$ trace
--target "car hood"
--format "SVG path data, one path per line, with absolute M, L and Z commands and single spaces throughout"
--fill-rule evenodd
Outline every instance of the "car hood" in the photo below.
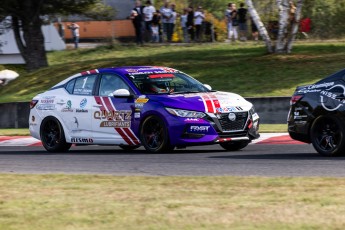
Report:
M 166 107 L 197 111 L 203 112 L 216 113 L 224 113 L 234 111 L 246 111 L 251 110 L 252 104 L 244 99 L 244 98 L 237 94 L 217 91 L 218 92 L 198 93 L 179 94 L 161 95 L 146 95 L 149 100 L 158 102 L 162 104 Z

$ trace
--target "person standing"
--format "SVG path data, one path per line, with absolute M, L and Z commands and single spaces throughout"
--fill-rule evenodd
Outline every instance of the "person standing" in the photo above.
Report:
M 143 44 L 142 33 L 142 25 L 143 19 L 142 21 L 143 7 L 141 6 L 141 2 L 142 1 L 138 0 L 135 2 L 135 6 L 131 12 L 130 19 L 132 19 L 133 25 L 135 29 L 136 39 L 136 41 L 137 45 L 141 45 Z
M 74 44 L 76 50 L 78 48 L 79 38 L 80 34 L 79 36 L 79 28 L 80 28 L 78 24 L 74 23 L 73 23 L 67 27 L 71 30 Z
M 258 41 L 259 37 L 258 29 L 253 19 L 251 17 L 251 24 L 252 36 L 254 41 Z
M 172 40 L 173 35 L 175 27 L 176 20 L 177 16 L 177 13 L 175 9 L 176 5 L 175 4 L 171 4 L 171 16 L 169 20 L 168 38 L 168 42 L 171 42 Z
M 146 2 L 146 6 L 143 8 L 143 12 L 145 25 L 145 33 L 146 41 L 150 41 L 152 36 L 151 26 L 152 22 L 153 15 L 156 11 L 155 7 L 152 4 L 151 0 L 147 0 Z
M 190 5 L 188 8 L 187 24 L 188 32 L 190 36 L 190 40 L 193 41 L 194 41 L 194 14 L 193 7 Z
M 247 39 L 247 10 L 248 9 L 244 8 L 244 3 L 240 3 L 240 9 L 239 7 L 237 15 L 238 14 L 239 32 L 239 36 L 241 41 L 246 41 Z
M 230 13 L 231 18 L 232 30 L 232 34 L 233 36 L 235 41 L 238 40 L 238 13 L 236 8 L 236 4 L 232 3 L 231 8 L 231 15 Z
M 200 5 L 197 10 L 194 14 L 195 23 L 196 33 L 196 40 L 197 42 L 201 42 L 202 32 L 202 25 L 203 21 L 205 18 L 205 16 L 202 10 L 202 8 Z
M 188 10 L 189 9 L 185 8 L 183 13 L 180 17 L 180 22 L 183 34 L 183 41 L 186 43 L 190 42 L 189 41 L 188 33 L 187 20 L 188 14 Z
M 163 37 L 167 40 L 165 41 L 169 41 L 169 34 L 168 34 L 171 30 L 170 26 L 171 26 L 170 20 L 172 16 L 172 11 L 170 7 L 169 6 L 169 1 L 167 0 L 165 0 L 164 6 L 161 8 L 160 12 L 161 12 L 163 28 Z

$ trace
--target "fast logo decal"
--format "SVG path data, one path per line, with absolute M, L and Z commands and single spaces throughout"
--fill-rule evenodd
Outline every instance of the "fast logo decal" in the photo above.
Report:
M 135 135 L 131 129 L 127 127 L 114 127 L 114 128 L 116 131 L 123 139 L 129 145 L 138 145 L 140 144 L 139 140 Z M 96 96 L 95 99 L 97 103 L 97 104 L 102 105 L 100 109 L 102 111 L 106 111 L 107 113 L 108 114 L 112 114 L 116 112 L 115 103 L 112 101 L 107 97 L 102 97 Z M 109 117 L 109 121 L 113 121 L 113 117 Z M 116 111 L 119 112 L 121 111 Z M 109 126 L 112 127 L 114 126 Z

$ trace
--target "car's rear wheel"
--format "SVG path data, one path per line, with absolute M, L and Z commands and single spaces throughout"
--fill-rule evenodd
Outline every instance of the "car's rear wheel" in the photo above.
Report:
M 345 128 L 344 121 L 339 118 L 340 117 L 335 116 L 331 116 L 327 115 L 328 116 L 321 116 L 316 119 L 313 124 L 311 128 L 311 133 L 310 135 L 312 143 L 314 147 L 319 154 L 323 156 L 339 156 L 345 154 Z
M 41 130 L 41 140 L 44 147 L 47 151 L 52 152 L 64 152 L 69 150 L 71 146 L 71 143 L 66 143 L 64 132 L 63 128 L 59 121 L 54 117 L 47 117 L 42 121 Z
M 120 148 L 126 151 L 132 151 L 140 147 L 140 145 L 119 145 Z
M 237 151 L 246 147 L 249 143 L 248 141 L 229 141 L 231 142 L 226 142 L 220 143 L 220 146 L 224 148 L 225 150 L 232 151 Z
M 142 144 L 145 148 L 148 151 L 154 153 L 171 151 L 175 148 L 174 147 L 170 145 L 169 137 L 167 129 L 165 123 L 158 117 L 154 115 L 152 115 L 145 119 L 141 126 L 140 136 Z

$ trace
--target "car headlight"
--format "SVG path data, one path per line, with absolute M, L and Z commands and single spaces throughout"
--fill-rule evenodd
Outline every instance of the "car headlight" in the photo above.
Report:
M 206 114 L 201 112 L 185 110 L 169 108 L 165 108 L 170 114 L 181 117 L 192 118 L 201 118 L 206 116 Z

